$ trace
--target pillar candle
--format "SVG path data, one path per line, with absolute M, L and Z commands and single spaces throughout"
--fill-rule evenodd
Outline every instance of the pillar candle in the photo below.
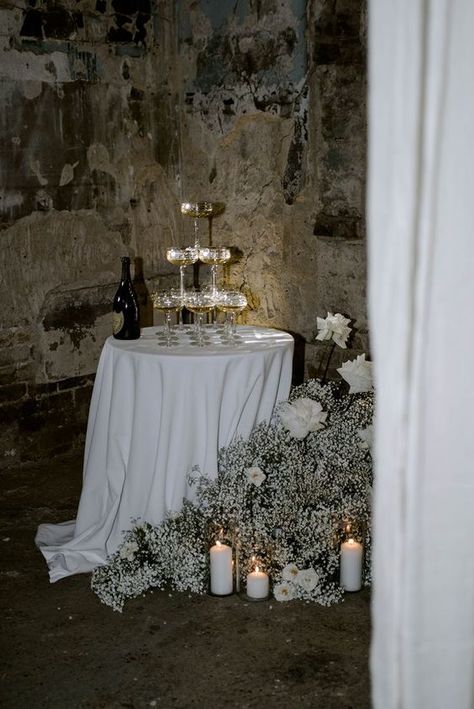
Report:
M 360 591 L 362 584 L 362 571 L 363 549 L 362 544 L 351 538 L 341 544 L 340 561 L 340 585 L 347 591 Z
M 210 548 L 210 590 L 212 594 L 219 595 L 230 595 L 233 591 L 232 556 L 232 548 L 217 541 L 215 545 Z
M 250 598 L 259 599 L 266 598 L 269 593 L 269 577 L 265 572 L 261 571 L 257 566 L 255 570 L 247 575 L 247 596 Z

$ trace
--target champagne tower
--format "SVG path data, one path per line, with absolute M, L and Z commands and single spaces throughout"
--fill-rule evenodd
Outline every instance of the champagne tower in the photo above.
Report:
M 194 247 L 200 249 L 202 245 L 200 235 L 199 220 L 208 219 L 208 246 L 212 248 L 212 229 L 214 217 L 221 215 L 225 209 L 225 204 L 221 202 L 198 201 L 194 202 L 181 202 L 181 213 L 186 216 L 190 217 L 194 219 Z M 195 287 L 199 287 L 199 264 L 197 261 L 193 267 L 193 283 Z

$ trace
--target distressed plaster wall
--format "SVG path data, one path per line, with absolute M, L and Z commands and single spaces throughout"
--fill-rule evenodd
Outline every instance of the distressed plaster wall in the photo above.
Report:
M 361 0 L 282 0 L 199 2 L 184 0 L 179 3 L 178 24 L 183 110 L 180 131 L 182 189 L 186 196 L 225 201 L 226 212 L 214 221 L 213 242 L 232 245 L 242 252 L 241 259 L 233 264 L 231 280 L 246 292 L 252 308 L 245 314 L 248 321 L 293 330 L 306 341 L 306 372 L 315 374 L 326 349 L 312 344 L 317 314 L 325 317 L 327 310 L 344 312 L 352 318 L 357 331 L 351 345 L 356 352 L 367 349 L 364 195 L 366 158 L 366 4 Z M 333 366 L 354 353 L 338 351 L 332 360 Z
M 120 270 L 120 255 L 144 258 L 145 275 L 164 279 L 162 244 L 171 242 L 177 219 L 175 99 L 170 79 L 174 73 L 169 48 L 174 33 L 166 3 L 153 4 L 148 0 L 94 0 L 50 2 L 17 0 L 2 5 L 0 12 L 0 206 L 1 332 L 0 336 L 1 460 L 6 463 L 54 454 L 82 445 L 92 384 L 102 344 L 111 331 L 110 306 Z
M 364 211 L 365 139 L 365 12 L 363 0 L 178 0 L 57 0 L 8 0 L 0 5 L 0 288 L 2 308 L 0 339 L 0 462 L 6 464 L 48 456 L 82 446 L 93 378 L 102 345 L 111 328 L 110 304 L 117 282 L 121 254 L 142 258 L 148 289 L 174 282 L 176 270 L 165 261 L 166 245 L 192 240 L 192 220 L 181 217 L 178 205 L 183 198 L 224 201 L 227 210 L 213 221 L 213 243 L 231 245 L 239 255 L 226 277 L 247 292 L 250 303 L 247 321 L 293 330 L 306 344 L 306 369 L 313 374 L 321 357 L 321 349 L 312 343 L 316 318 L 330 309 L 349 314 L 357 326 L 354 350 L 366 349 Z M 150 321 L 149 302 L 143 302 L 144 325 Z

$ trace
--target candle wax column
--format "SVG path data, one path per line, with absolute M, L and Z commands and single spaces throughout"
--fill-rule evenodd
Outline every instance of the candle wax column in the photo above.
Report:
M 269 593 L 269 577 L 265 572 L 261 571 L 257 566 L 255 570 L 247 575 L 247 597 L 257 599 L 267 598 Z
M 233 591 L 232 554 L 232 549 L 228 546 L 217 541 L 215 545 L 210 548 L 210 590 L 213 595 L 230 595 Z
M 362 572 L 363 550 L 362 544 L 351 538 L 341 544 L 340 561 L 340 585 L 347 591 L 359 591 L 362 586 Z

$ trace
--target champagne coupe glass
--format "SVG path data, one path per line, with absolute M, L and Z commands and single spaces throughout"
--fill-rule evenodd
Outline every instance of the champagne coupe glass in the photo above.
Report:
M 226 334 L 230 342 L 234 342 L 236 334 L 236 316 L 246 308 L 247 304 L 247 299 L 245 295 L 239 291 L 233 290 L 222 291 L 218 291 L 215 301 L 218 309 L 226 314 Z
M 181 298 L 183 299 L 185 290 L 184 281 L 185 271 L 186 267 L 196 262 L 199 257 L 199 249 L 192 247 L 181 247 L 173 246 L 168 248 L 167 249 L 166 256 L 168 261 L 174 265 L 179 266 L 180 274 L 180 288 Z M 180 325 L 182 325 L 182 314 L 180 311 Z
M 164 290 L 151 293 L 151 298 L 155 309 L 164 313 L 164 322 L 166 341 L 167 346 L 171 346 L 171 313 L 181 311 L 183 304 L 180 292 L 176 290 L 172 289 L 170 290 Z
M 181 214 L 195 218 L 194 219 L 194 227 L 195 247 L 199 249 L 200 245 L 198 219 L 207 217 L 209 220 L 209 232 L 211 232 L 211 228 L 210 223 L 213 217 L 217 216 L 223 212 L 225 208 L 224 203 L 204 201 L 199 202 L 195 202 L 181 202 Z
M 202 347 L 205 345 L 203 334 L 203 315 L 211 312 L 215 305 L 215 300 L 210 292 L 192 291 L 185 291 L 184 298 L 184 306 L 196 315 L 196 325 L 198 341 L 198 345 Z
M 231 259 L 231 253 L 229 247 L 216 247 L 214 248 L 199 248 L 199 259 L 204 263 L 210 265 L 211 269 L 212 288 L 212 292 L 215 298 L 217 294 L 217 285 L 216 281 L 217 275 L 217 265 L 223 265 Z

